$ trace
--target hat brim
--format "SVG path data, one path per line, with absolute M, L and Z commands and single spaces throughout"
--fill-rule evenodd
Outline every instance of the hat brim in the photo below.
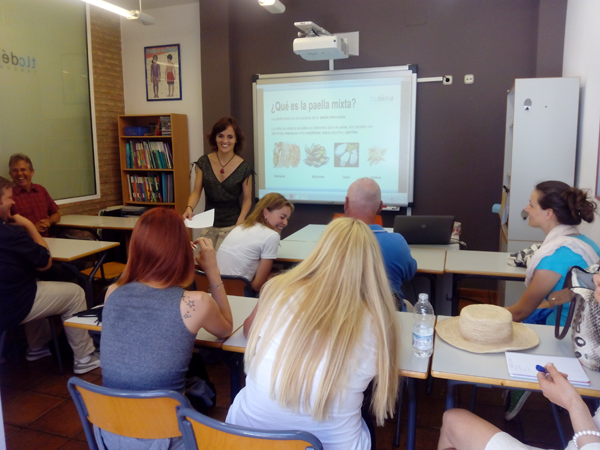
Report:
M 535 347 L 539 344 L 539 338 L 535 332 L 523 324 L 513 322 L 513 332 L 511 340 L 503 343 L 479 343 L 467 340 L 459 333 L 459 317 L 453 317 L 438 322 L 435 329 L 437 334 L 446 342 L 460 349 L 475 353 L 493 353 L 518 350 L 523 350 Z

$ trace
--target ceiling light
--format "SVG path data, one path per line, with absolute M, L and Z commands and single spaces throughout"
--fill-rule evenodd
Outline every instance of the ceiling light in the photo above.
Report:
M 155 23 L 155 19 L 151 16 L 142 12 L 141 11 L 141 0 L 140 1 L 140 11 L 136 10 L 128 10 L 107 2 L 103 0 L 83 0 L 83 1 L 109 11 L 120 15 L 130 20 L 139 20 L 145 25 L 151 25 Z
M 274 14 L 279 14 L 284 12 L 285 10 L 285 5 L 284 5 L 278 0 L 258 0 L 258 3 L 270 12 Z

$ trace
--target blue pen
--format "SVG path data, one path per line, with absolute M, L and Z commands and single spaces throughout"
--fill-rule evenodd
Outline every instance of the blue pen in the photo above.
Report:
M 548 372 L 545 367 L 538 365 L 536 365 L 536 370 L 539 372 L 543 373 L 548 374 Z

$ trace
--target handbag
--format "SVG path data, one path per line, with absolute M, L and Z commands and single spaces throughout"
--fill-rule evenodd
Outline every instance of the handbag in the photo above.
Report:
M 564 339 L 570 327 L 572 331 L 572 339 L 575 355 L 583 365 L 595 371 L 600 371 L 600 305 L 596 300 L 594 296 L 595 285 L 593 281 L 593 275 L 599 273 L 600 266 L 596 264 L 585 270 L 576 266 L 571 268 L 567 274 L 563 288 L 571 291 L 572 296 L 559 295 L 554 304 L 558 307 L 557 318 L 561 317 L 563 304 L 570 301 L 570 308 L 564 328 L 560 331 L 560 319 L 555 322 L 555 338 Z

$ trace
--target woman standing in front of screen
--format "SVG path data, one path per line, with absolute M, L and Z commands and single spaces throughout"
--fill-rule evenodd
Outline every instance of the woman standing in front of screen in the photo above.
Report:
M 195 164 L 196 168 L 196 176 L 193 190 L 189 198 L 183 217 L 191 220 L 195 208 L 200 199 L 203 187 L 205 191 L 206 201 L 205 210 L 215 209 L 214 226 L 202 230 L 202 236 L 211 239 L 216 250 L 230 231 L 237 225 L 242 224 L 251 208 L 252 175 L 253 171 L 251 166 L 238 155 L 245 143 L 245 138 L 241 129 L 236 120 L 230 117 L 224 117 L 215 123 L 207 137 L 213 151 L 208 155 L 201 156 Z M 240 207 L 240 195 L 242 195 L 242 203 Z

